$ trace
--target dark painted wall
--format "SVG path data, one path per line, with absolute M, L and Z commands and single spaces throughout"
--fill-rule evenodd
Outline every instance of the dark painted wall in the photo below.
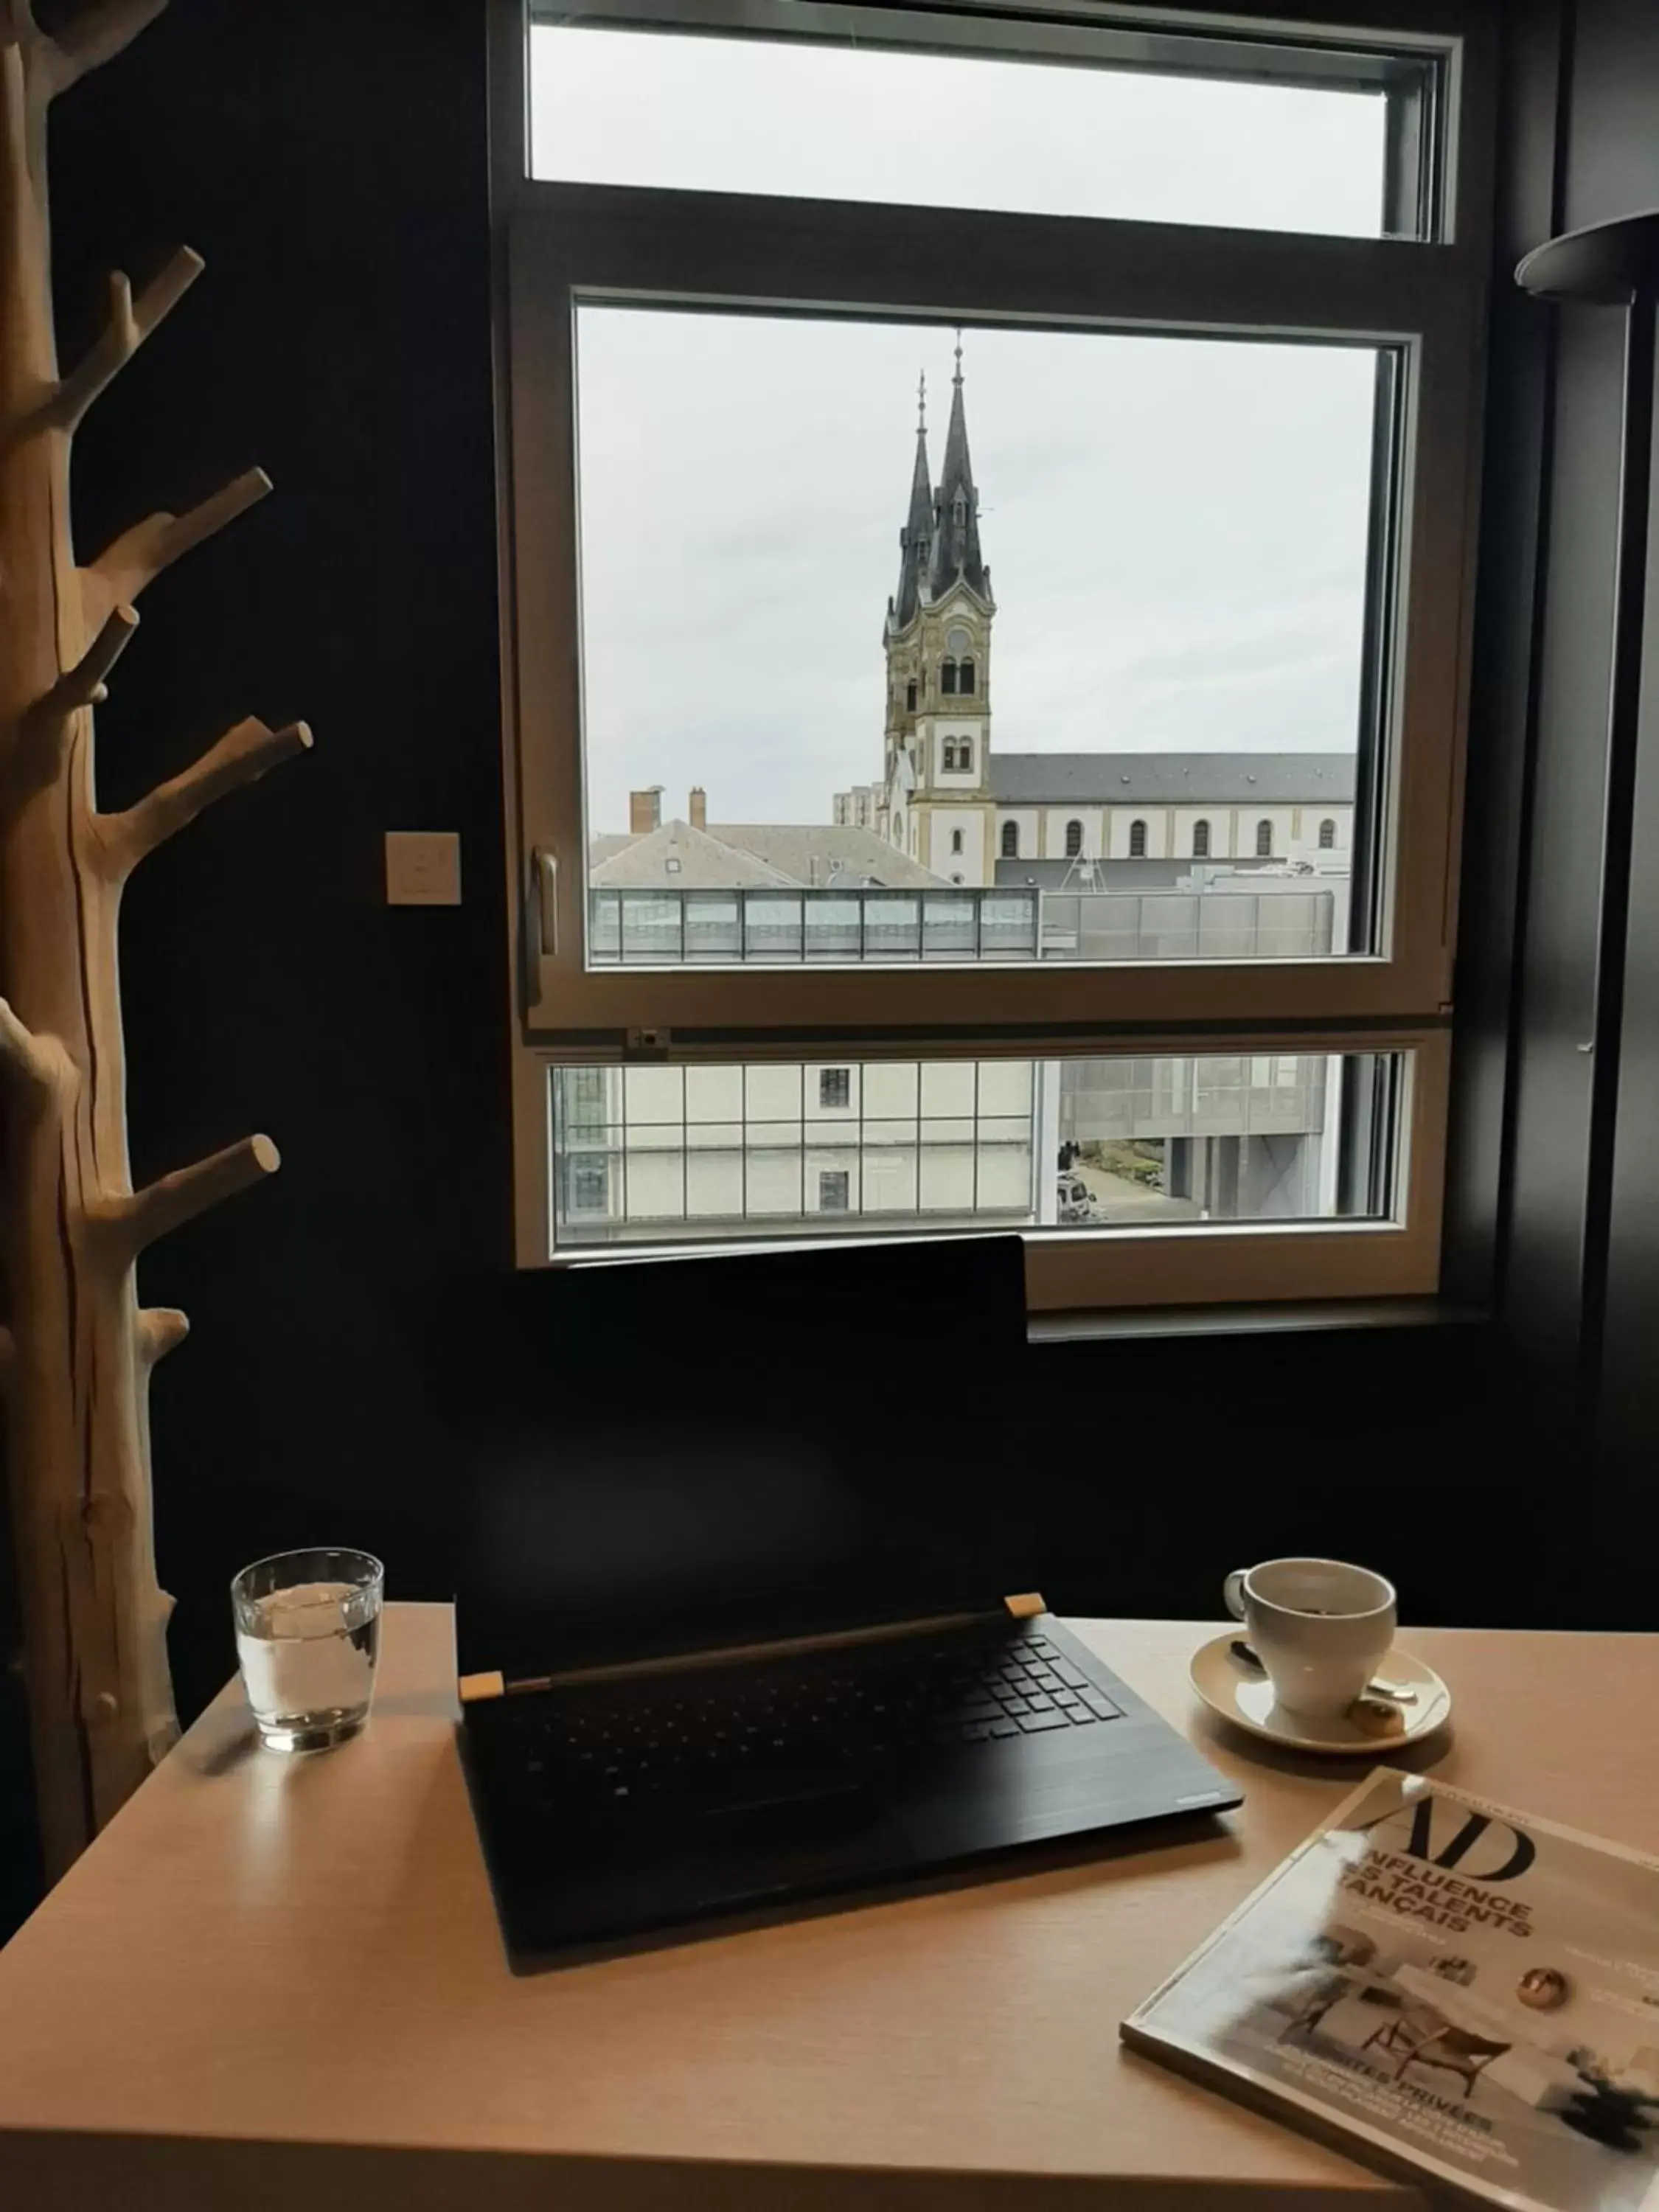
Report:
M 179 240 L 204 254 L 207 274 L 99 406 L 76 443 L 76 524 L 86 551 L 155 506 L 181 507 L 256 459 L 276 478 L 275 496 L 154 586 L 98 736 L 106 799 L 124 804 L 245 713 L 311 720 L 317 750 L 218 807 L 148 866 L 129 894 L 123 957 L 135 1174 L 150 1176 L 252 1129 L 270 1130 L 284 1154 L 281 1177 L 157 1248 L 141 1269 L 143 1295 L 191 1314 L 192 1339 L 156 1376 L 154 1411 L 160 1571 L 179 1601 L 172 1641 L 181 1706 L 195 1708 L 228 1671 L 225 1580 L 240 1561 L 301 1540 L 356 1541 L 383 1551 L 404 1589 L 441 1571 L 428 1531 L 438 1482 L 429 1401 L 452 1302 L 470 1277 L 506 1264 L 509 1196 L 482 1 L 176 0 L 158 24 L 61 105 L 52 131 L 56 246 L 65 354 L 74 356 L 112 264 L 142 272 Z M 459 830 L 467 899 L 459 909 L 388 909 L 383 902 L 381 832 L 394 827 Z M 15 1709 L 0 1762 L 0 1805 L 21 1806 Z
M 146 1176 L 260 1127 L 283 1147 L 282 1177 L 160 1247 L 143 1266 L 144 1294 L 191 1310 L 194 1338 L 158 1375 L 155 1413 L 161 1571 L 179 1601 L 173 1641 L 181 1707 L 193 1711 L 232 1664 L 223 1585 L 241 1560 L 297 1540 L 361 1541 L 388 1558 L 394 1592 L 446 1593 L 439 1378 L 465 1393 L 453 1321 L 477 1285 L 507 1268 L 509 1202 L 482 0 L 410 7 L 405 0 L 175 0 L 166 19 L 64 106 L 55 131 L 58 256 L 65 334 L 71 350 L 111 264 L 142 270 L 180 238 L 207 255 L 207 276 L 98 410 L 80 441 L 76 501 L 88 549 L 155 505 L 181 505 L 256 459 L 277 479 L 276 496 L 154 587 L 99 731 L 108 800 L 125 802 L 244 712 L 311 720 L 318 750 L 214 811 L 149 866 L 130 897 L 125 957 L 135 1167 Z M 1018 1389 L 1032 1409 L 1018 1478 L 1042 1499 L 1048 1597 L 1070 1610 L 1211 1613 L 1224 1570 L 1279 1547 L 1356 1553 L 1399 1570 L 1413 1617 L 1483 1620 L 1578 1618 L 1577 1595 L 1516 1571 L 1534 1540 L 1518 1482 L 1534 1470 L 1562 1495 L 1561 1467 L 1526 1456 L 1516 1374 L 1500 1331 L 1463 1328 L 1039 1347 Z M 387 910 L 382 900 L 380 836 L 397 826 L 459 830 L 467 897 L 459 910 Z M 0 1719 L 0 1928 L 31 1893 L 15 1691 Z M 1486 1113 L 1502 1121 L 1509 945 L 1501 912 L 1486 952 Z M 1512 854 L 1526 799 L 1511 772 L 1529 696 L 1522 670 L 1515 714 L 1498 713 L 1487 744 Z M 1501 670 L 1528 610 L 1499 602 L 1488 617 L 1490 670 Z M 1502 843 L 1486 866 L 1481 911 L 1509 896 Z M 708 1370 L 717 1389 L 738 1379 L 715 1331 Z M 1472 1213 L 1494 1137 L 1468 1162 Z
M 1597 1557 L 1607 1563 L 1613 1601 L 1659 1622 L 1659 542 L 1656 536 L 1649 566 L 1635 824 L 1601 1386 L 1602 1495 Z M 1573 85 L 1571 220 L 1581 225 L 1659 205 L 1659 11 L 1632 0 L 1580 0 L 1581 51 Z M 1659 485 L 1650 489 L 1656 529 L 1659 531 Z
M 1623 313 L 1607 308 L 1510 303 L 1510 353 L 1498 356 L 1495 406 L 1522 418 L 1541 394 L 1542 490 L 1530 692 L 1532 764 L 1526 835 L 1525 922 L 1510 1100 L 1514 1132 L 1504 1321 L 1538 1383 L 1575 1409 L 1553 1430 L 1559 1465 L 1594 1503 L 1572 1517 L 1583 1531 L 1584 1601 L 1603 1617 L 1634 1626 L 1659 1626 L 1659 1588 L 1650 1566 L 1659 1544 L 1659 1486 L 1653 1478 L 1659 1426 L 1659 562 L 1650 563 L 1623 1016 L 1591 1051 L 1620 454 Z M 1515 246 L 1659 204 L 1659 9 L 1636 0 L 1526 0 L 1523 80 L 1512 88 L 1511 118 L 1531 134 L 1535 161 L 1520 191 Z M 1617 1126 L 1604 1269 L 1584 1173 L 1592 1079 L 1616 1050 Z M 1524 666 L 1517 629 L 1508 665 L 1511 677 Z M 1516 485 L 1497 482 L 1495 498 L 1513 507 Z M 1511 449 L 1528 449 L 1524 420 Z M 1516 386 L 1497 388 L 1511 368 Z

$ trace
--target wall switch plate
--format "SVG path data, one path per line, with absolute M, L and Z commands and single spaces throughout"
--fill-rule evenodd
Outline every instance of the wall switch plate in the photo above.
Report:
M 389 905 L 459 905 L 461 902 L 459 834 L 453 832 L 389 831 L 386 833 L 386 899 Z

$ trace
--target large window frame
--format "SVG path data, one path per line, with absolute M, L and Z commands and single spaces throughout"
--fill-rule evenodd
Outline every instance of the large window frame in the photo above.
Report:
M 1347 68 L 1364 44 L 1442 53 L 1453 120 L 1435 119 L 1444 164 L 1430 161 L 1431 119 L 1406 102 L 1393 173 L 1411 179 L 1419 237 L 1367 239 L 546 182 L 528 177 L 525 13 L 520 0 L 498 0 L 492 42 L 510 941 L 517 1004 L 514 1059 L 518 1255 L 523 1265 L 568 1256 L 550 1248 L 546 1071 L 554 1061 L 637 1056 L 855 1058 L 1166 1051 L 1404 1049 L 1413 1060 L 1394 1219 L 1230 1226 L 1194 1235 L 1045 1232 L 1029 1244 L 1033 1306 L 1425 1292 L 1437 1282 L 1474 533 L 1490 180 L 1492 62 L 1485 23 L 1461 0 L 1367 6 L 1364 34 L 1328 29 L 1324 9 L 1281 5 L 1258 28 L 1235 8 L 1226 37 L 1209 10 L 1002 2 L 1004 32 L 1022 15 L 1134 42 L 1157 68 L 1203 29 L 1218 70 L 1271 38 L 1316 71 Z M 1338 959 L 989 969 L 939 964 L 811 970 L 587 967 L 573 337 L 578 302 L 627 301 L 1056 329 L 1115 329 L 1375 345 L 1399 378 L 1390 465 L 1401 495 L 1379 519 L 1377 555 L 1395 579 L 1371 652 L 1387 724 L 1369 802 L 1384 821 L 1372 880 L 1354 889 L 1384 919 L 1370 951 Z M 952 0 L 955 21 L 981 13 L 978 0 Z

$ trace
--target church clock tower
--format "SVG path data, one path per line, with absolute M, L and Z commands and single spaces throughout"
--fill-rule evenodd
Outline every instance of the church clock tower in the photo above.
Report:
M 980 543 L 978 490 L 973 480 L 965 420 L 961 342 L 957 334 L 951 406 L 940 481 L 930 487 L 923 383 L 908 518 L 901 534 L 901 570 L 897 592 L 889 602 L 883 635 L 887 666 L 887 710 L 880 826 L 891 842 L 945 879 L 981 886 L 994 882 L 994 808 L 988 787 L 990 635 L 996 606 Z

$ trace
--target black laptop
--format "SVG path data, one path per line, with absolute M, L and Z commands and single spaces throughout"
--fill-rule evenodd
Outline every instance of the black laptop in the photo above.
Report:
M 1038 1500 L 1059 1488 L 1045 1450 L 1041 1355 L 1025 1344 L 1023 1244 L 1012 1236 L 651 1262 L 523 1277 L 475 1324 L 489 1337 L 487 1404 L 474 1389 L 461 1431 L 457 1609 L 462 1749 L 511 1964 L 526 1972 L 582 1950 L 1084 1833 L 1231 1808 L 1241 1796 L 1042 1607 L 1035 1562 Z

